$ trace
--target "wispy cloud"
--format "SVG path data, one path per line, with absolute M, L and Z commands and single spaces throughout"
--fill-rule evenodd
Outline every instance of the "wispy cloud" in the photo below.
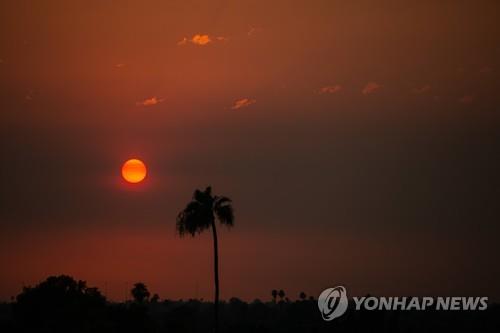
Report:
M 34 97 L 34 92 L 33 90 L 29 90 L 26 94 L 25 96 L 25 100 L 28 101 L 32 101 Z
M 125 67 L 125 64 L 123 63 L 117 63 L 116 65 L 115 63 L 115 68 L 121 68 Z
M 466 104 L 472 103 L 475 99 L 475 96 L 473 95 L 467 94 L 463 96 L 457 100 L 461 103 Z
M 425 85 L 423 86 L 414 88 L 412 91 L 415 94 L 422 94 L 427 92 L 430 91 L 431 87 L 430 85 Z
M 166 99 L 162 98 L 157 98 L 155 95 L 154 97 L 148 98 L 142 101 L 136 103 L 137 106 L 153 106 L 158 104 L 164 101 Z
M 256 101 L 255 99 L 243 98 L 241 99 L 236 100 L 231 108 L 233 110 L 239 109 L 245 107 L 247 107 L 255 103 L 256 103 Z
M 182 46 L 187 44 L 188 42 L 188 40 L 185 36 L 183 39 L 178 42 L 177 41 L 177 45 Z
M 262 29 L 257 27 L 251 26 L 250 26 L 248 31 L 247 34 L 248 37 L 253 37 L 262 31 Z
M 177 45 L 182 46 L 186 45 L 189 43 L 200 46 L 205 46 L 212 43 L 217 42 L 225 42 L 229 39 L 227 37 L 221 36 L 212 37 L 207 34 L 196 34 L 190 38 L 185 37 L 177 43 Z
M 370 82 L 365 85 L 366 86 L 362 89 L 362 93 L 365 95 L 367 95 L 373 93 L 378 90 L 382 87 L 381 85 L 375 82 Z
M 338 85 L 333 85 L 325 86 L 319 89 L 318 93 L 321 94 L 334 94 L 339 92 L 342 90 L 342 86 L 337 84 Z

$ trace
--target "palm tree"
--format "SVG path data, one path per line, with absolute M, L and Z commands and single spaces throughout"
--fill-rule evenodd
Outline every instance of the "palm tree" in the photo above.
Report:
M 215 220 L 218 220 L 220 224 L 232 227 L 234 223 L 234 216 L 230 198 L 212 195 L 210 186 L 203 191 L 196 190 L 193 195 L 192 201 L 187 204 L 186 208 L 179 213 L 177 217 L 176 228 L 180 236 L 188 234 L 194 237 L 198 233 L 210 228 L 212 229 L 214 252 L 214 271 L 215 293 L 214 307 L 215 323 L 215 331 L 218 332 L 218 314 L 219 292 L 218 255 L 218 244 L 216 226 Z
M 285 293 L 281 288 L 278 293 L 279 298 L 280 296 L 280 301 L 283 301 L 284 296 L 285 298 Z
M 136 303 L 142 303 L 148 300 L 150 296 L 150 292 L 149 291 L 144 283 L 138 282 L 139 283 L 135 283 L 133 288 L 131 289 L 131 293 Z

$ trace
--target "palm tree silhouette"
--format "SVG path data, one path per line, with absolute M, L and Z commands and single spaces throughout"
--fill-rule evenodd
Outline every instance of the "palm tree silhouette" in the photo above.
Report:
M 215 331 L 218 332 L 218 316 L 219 294 L 218 254 L 218 244 L 216 226 L 215 220 L 217 219 L 220 224 L 232 227 L 234 223 L 234 218 L 233 209 L 231 205 L 231 201 L 228 197 L 212 195 L 210 186 L 203 191 L 196 190 L 193 195 L 192 201 L 188 203 L 186 207 L 177 215 L 176 229 L 180 236 L 188 234 L 194 237 L 198 233 L 210 228 L 212 228 L 214 252 L 214 271 L 215 293 L 214 307 L 215 323 Z
M 281 288 L 278 293 L 279 298 L 280 296 L 280 301 L 283 301 L 284 296 L 285 298 L 285 293 Z
M 133 288 L 131 289 L 131 293 L 136 303 L 142 303 L 148 300 L 150 296 L 150 292 L 149 291 L 144 283 L 138 282 L 139 283 L 135 283 Z

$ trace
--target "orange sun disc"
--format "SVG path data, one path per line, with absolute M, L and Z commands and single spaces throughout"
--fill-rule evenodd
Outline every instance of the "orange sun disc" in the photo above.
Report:
M 132 183 L 138 183 L 142 181 L 146 176 L 147 172 L 145 164 L 141 160 L 137 159 L 129 159 L 123 164 L 122 169 L 122 176 L 127 182 Z

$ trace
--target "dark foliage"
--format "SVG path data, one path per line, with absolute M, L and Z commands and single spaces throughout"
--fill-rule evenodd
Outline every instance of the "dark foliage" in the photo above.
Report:
M 150 292 L 149 291 L 144 283 L 139 282 L 134 284 L 134 286 L 131 291 L 131 294 L 135 302 L 140 303 L 142 303 L 148 300 L 150 296 Z
M 17 296 L 17 301 L 13 304 L 12 311 L 13 319 L 15 323 L 15 327 L 21 331 L 44 332 L 64 332 L 73 331 L 84 332 L 93 330 L 105 325 L 106 311 L 106 301 L 97 288 L 89 288 L 84 281 L 77 281 L 70 277 L 65 275 L 51 277 L 34 287 L 25 287 L 22 293 Z M 75 327 L 79 329 L 74 330 Z
M 13 303 L 0 304 L 0 332 L 130 332 L 205 332 L 213 330 L 213 303 L 203 302 L 198 300 L 149 302 L 108 303 L 97 289 L 87 287 L 84 281 L 76 281 L 67 275 L 49 278 L 33 288 L 26 288 Z M 275 303 L 256 300 L 249 304 L 235 297 L 220 304 L 220 332 L 412 332 L 500 332 L 500 306 L 491 304 L 487 310 L 472 312 L 440 311 L 411 312 L 391 311 L 347 311 L 345 315 L 331 322 L 323 322 L 315 301 L 302 296 L 301 300 Z
M 216 218 L 223 225 L 230 227 L 232 227 L 234 223 L 234 214 L 230 199 L 223 196 L 216 196 L 212 195 L 211 187 L 207 187 L 205 191 L 195 190 L 192 199 L 181 212 L 177 216 L 176 228 L 179 235 L 183 236 L 187 234 L 193 236 L 211 227 Z

